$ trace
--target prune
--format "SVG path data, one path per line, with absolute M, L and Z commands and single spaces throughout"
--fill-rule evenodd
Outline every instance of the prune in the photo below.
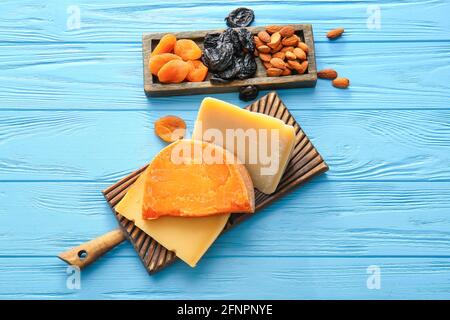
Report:
M 239 99 L 240 99 L 244 101 L 250 101 L 256 99 L 256 98 L 258 95 L 259 91 L 257 87 L 252 85 L 250 85 L 248 86 L 240 87 L 239 90 Z
M 238 56 L 242 54 L 242 48 L 239 35 L 234 29 L 230 28 L 229 28 L 223 32 L 219 40 L 221 42 L 225 42 L 230 43 L 233 45 L 234 55 Z
M 216 47 L 220 39 L 221 35 L 221 33 L 207 33 L 204 39 L 204 48 L 206 49 L 208 48 L 212 48 Z
M 219 73 L 217 73 L 217 76 L 223 79 L 230 80 L 235 79 L 238 74 L 239 73 L 240 73 L 242 65 L 242 58 L 236 58 L 233 60 L 233 64 L 223 71 Z
M 227 42 L 218 43 L 218 45 L 214 48 L 209 48 L 205 49 L 203 57 L 203 61 L 209 69 L 213 72 L 218 72 L 222 71 L 226 69 L 231 65 L 233 61 L 233 56 L 234 50 L 232 44 Z
M 225 19 L 227 26 L 231 27 L 232 28 L 241 27 L 245 27 L 250 25 L 254 19 L 254 11 L 250 9 L 241 7 L 232 11 Z
M 253 36 L 251 32 L 244 28 L 242 28 L 238 30 L 237 35 L 238 33 L 239 40 L 241 47 L 246 49 L 248 53 L 249 52 L 253 52 L 255 49 L 255 45 L 253 40 Z
M 257 65 L 254 57 L 252 53 L 249 53 L 244 56 L 244 58 L 239 61 L 240 65 L 239 67 L 239 71 L 236 76 L 240 79 L 246 79 L 254 76 L 256 72 L 257 68 Z
M 219 76 L 220 75 L 214 74 L 213 75 L 210 79 L 210 82 L 213 84 L 226 84 L 230 82 L 232 81 L 229 79 L 224 79 Z

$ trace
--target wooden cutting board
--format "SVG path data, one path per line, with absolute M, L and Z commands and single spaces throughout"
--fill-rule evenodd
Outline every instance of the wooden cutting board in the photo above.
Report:
M 328 170 L 327 165 L 294 118 L 275 92 L 272 92 L 245 108 L 251 111 L 262 113 L 281 119 L 286 123 L 295 127 L 296 137 L 296 141 L 292 157 L 289 163 L 277 189 L 274 194 L 268 195 L 264 194 L 255 189 L 255 197 L 256 211 L 260 209 L 291 191 L 296 187 L 313 177 Z M 174 253 L 165 248 L 140 229 L 134 225 L 134 223 L 117 213 L 114 209 L 126 193 L 129 187 L 135 182 L 145 169 L 147 167 L 143 167 L 127 176 L 103 191 L 104 196 L 111 207 L 118 221 L 126 236 L 134 247 L 146 269 L 151 274 L 156 272 L 169 265 L 177 259 Z M 232 214 L 224 230 L 225 231 L 235 226 L 253 215 L 241 214 Z M 240 249 L 236 247 L 236 252 Z

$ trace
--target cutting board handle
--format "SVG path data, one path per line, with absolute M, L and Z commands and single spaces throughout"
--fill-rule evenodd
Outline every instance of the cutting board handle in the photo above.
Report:
M 125 235 L 121 229 L 117 229 L 103 235 L 99 237 L 82 244 L 69 250 L 59 254 L 58 257 L 67 263 L 71 265 L 75 265 L 81 269 L 87 266 L 95 261 L 109 251 L 121 243 L 125 240 Z

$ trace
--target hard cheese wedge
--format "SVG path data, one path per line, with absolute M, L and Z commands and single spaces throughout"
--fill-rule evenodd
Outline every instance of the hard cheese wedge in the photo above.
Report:
M 237 156 L 242 163 L 244 163 L 249 172 L 255 187 L 262 192 L 268 194 L 273 193 L 276 189 L 290 158 L 295 142 L 295 131 L 294 127 L 287 125 L 282 121 L 264 114 L 249 111 L 217 99 L 211 98 L 205 98 L 202 102 L 194 128 L 193 139 L 208 141 L 224 147 Z
M 146 173 L 146 182 L 142 213 L 144 219 L 156 219 L 163 216 L 200 217 L 233 212 L 254 213 L 254 188 L 250 177 L 246 169 L 231 153 L 219 146 L 198 140 L 183 140 L 175 142 L 163 149 L 152 161 Z
M 142 217 L 142 205 L 144 196 L 145 182 L 145 171 L 130 188 L 126 195 L 115 208 L 116 211 L 129 220 L 134 221 L 135 225 L 146 233 L 167 249 L 174 252 L 182 260 L 192 267 L 195 267 L 197 263 L 225 227 L 230 214 L 225 214 L 199 218 L 188 218 L 167 216 L 154 220 L 144 220 Z

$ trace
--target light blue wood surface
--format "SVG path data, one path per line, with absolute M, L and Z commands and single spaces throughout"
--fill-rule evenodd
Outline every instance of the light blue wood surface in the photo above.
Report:
M 415 1 L 204 1 L 84 0 L 18 1 L 2 0 L 0 8 L 0 298 L 97 298 L 101 299 L 222 298 L 375 298 L 450 298 L 450 18 L 450 2 L 443 0 Z M 352 80 L 349 90 L 335 90 L 328 81 L 319 81 L 315 89 L 278 90 L 280 95 L 330 166 L 330 171 L 265 209 L 256 216 L 218 239 L 195 270 L 179 262 L 153 277 L 148 276 L 129 243 L 124 243 L 81 274 L 81 290 L 72 290 L 66 287 L 66 265 L 56 258 L 57 253 L 115 228 L 117 224 L 99 191 L 127 173 L 145 164 L 164 144 L 153 135 L 153 121 L 168 113 L 185 118 L 191 130 L 202 95 L 147 99 L 142 91 L 141 32 L 224 28 L 223 17 L 237 6 L 249 6 L 256 11 L 255 25 L 282 23 L 313 23 L 318 68 L 332 67 Z M 381 269 L 381 289 L 367 288 L 367 268 L 374 265 Z M 367 27 L 368 11 L 376 6 L 381 9 L 381 30 L 374 30 Z M 72 5 L 80 9 L 80 29 L 68 30 L 67 21 Z M 344 26 L 347 33 L 340 39 L 330 43 L 324 36 L 326 31 L 337 26 Z M 213 95 L 244 107 L 234 93 Z

